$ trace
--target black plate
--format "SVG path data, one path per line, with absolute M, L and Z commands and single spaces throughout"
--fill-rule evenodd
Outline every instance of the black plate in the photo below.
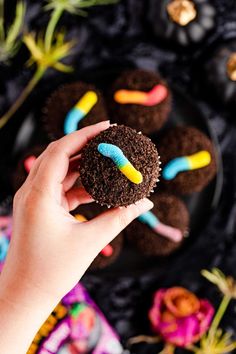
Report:
M 154 269 L 161 273 L 167 264 L 170 268 L 173 261 L 184 252 L 187 252 L 193 245 L 199 233 L 207 223 L 213 210 L 217 207 L 221 193 L 223 180 L 223 173 L 221 156 L 218 143 L 216 136 L 211 128 L 206 115 L 193 100 L 188 97 L 177 87 L 172 87 L 173 95 L 172 110 L 168 122 L 162 130 L 153 137 L 158 146 L 158 139 L 171 127 L 178 125 L 188 125 L 195 126 L 211 138 L 215 146 L 216 155 L 218 164 L 218 171 L 216 177 L 202 192 L 193 194 L 183 198 L 187 206 L 190 213 L 190 234 L 181 249 L 172 255 L 163 259 L 155 257 L 149 258 L 143 256 L 128 245 L 126 245 L 118 260 L 110 266 L 103 270 L 95 272 L 97 274 L 110 275 L 116 273 L 122 275 L 133 274 L 137 275 L 147 270 Z M 16 134 L 15 142 L 13 148 L 9 152 L 13 167 L 21 151 L 26 149 L 29 146 L 38 143 L 46 142 L 46 138 L 41 126 L 40 119 L 40 109 L 35 114 L 31 112 L 27 114 L 21 126 Z M 117 70 L 106 68 L 75 74 L 73 80 L 80 79 L 94 84 L 104 91 L 106 91 L 111 83 L 123 68 Z M 45 98 L 45 91 L 43 95 L 40 91 L 41 99 L 39 100 L 42 104 Z
M 217 175 L 214 179 L 204 190 L 199 193 L 194 193 L 188 196 L 182 197 L 186 204 L 190 214 L 190 231 L 189 236 L 181 248 L 171 256 L 163 258 L 157 257 L 145 257 L 129 245 L 126 245 L 119 258 L 110 266 L 102 270 L 96 272 L 96 274 L 111 275 L 115 274 L 120 275 L 138 275 L 148 270 L 153 270 L 161 274 L 166 266 L 170 267 L 183 252 L 188 252 L 189 248 L 193 246 L 198 234 L 203 230 L 207 223 L 211 214 L 217 206 L 219 202 L 221 194 L 223 182 L 223 172 L 222 159 L 218 142 L 216 135 L 210 125 L 206 113 L 189 97 L 177 87 L 172 87 L 173 99 L 171 112 L 167 123 L 163 129 L 152 137 L 156 143 L 158 149 L 158 139 L 171 127 L 178 125 L 190 125 L 197 128 L 210 137 L 214 145 L 218 169 Z M 82 74 L 80 75 L 84 80 L 95 84 L 105 92 L 112 81 L 117 77 L 121 70 L 117 70 L 106 68 L 97 72 Z

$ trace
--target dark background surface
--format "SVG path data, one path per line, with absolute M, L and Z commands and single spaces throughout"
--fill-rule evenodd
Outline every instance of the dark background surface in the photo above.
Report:
M 145 271 L 141 276 L 124 276 L 115 277 L 109 274 L 101 276 L 86 274 L 83 281 L 93 297 L 121 336 L 124 343 L 128 337 L 141 333 L 150 334 L 147 318 L 147 310 L 150 306 L 153 292 L 160 287 L 182 285 L 199 294 L 208 298 L 217 306 L 221 299 L 215 288 L 200 277 L 200 269 L 218 266 L 225 272 L 236 276 L 236 143 L 235 110 L 221 105 L 206 89 L 203 67 L 215 48 L 231 38 L 236 38 L 236 2 L 232 0 L 217 0 L 213 1 L 217 9 L 217 25 L 213 34 L 202 44 L 189 50 L 185 50 L 168 45 L 153 36 L 151 24 L 148 20 L 148 13 L 151 0 L 125 0 L 114 6 L 109 6 L 90 10 L 86 19 L 64 15 L 60 23 L 68 28 L 68 36 L 78 38 L 78 44 L 73 54 L 68 60 L 76 69 L 76 76 L 87 70 L 133 66 L 160 71 L 170 84 L 176 85 L 191 96 L 203 110 L 218 137 L 223 158 L 224 172 L 223 192 L 220 203 L 207 224 L 187 252 L 180 253 L 174 262 L 161 273 L 156 270 Z M 22 150 L 32 143 L 27 137 L 31 135 L 30 126 L 31 112 L 36 116 L 36 133 L 33 138 L 34 142 L 45 140 L 37 119 L 42 105 L 48 93 L 61 82 L 67 82 L 74 78 L 54 71 L 49 71 L 27 102 L 4 129 L 0 131 L 0 184 L 1 200 L 12 193 L 9 181 L 9 177 Z M 23 65 L 28 56 L 26 50 L 22 48 L 10 67 L 0 67 L 0 111 L 3 112 L 13 102 L 27 82 L 32 73 Z M 28 7 L 27 24 L 29 30 L 43 28 L 48 18 L 48 14 L 42 15 L 41 2 L 31 0 Z M 236 333 L 236 305 L 232 303 L 222 324 L 225 329 L 229 329 Z M 157 347 L 149 345 L 140 345 L 133 348 L 133 353 L 157 353 Z M 16 145 L 15 138 L 25 116 L 30 116 L 24 132 L 23 137 Z M 9 22 L 13 14 L 12 8 L 14 1 L 7 0 L 7 9 Z

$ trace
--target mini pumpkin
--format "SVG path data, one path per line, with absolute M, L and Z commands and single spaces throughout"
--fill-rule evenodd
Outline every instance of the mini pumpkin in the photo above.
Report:
M 214 7 L 209 0 L 159 0 L 157 1 L 152 1 L 150 6 L 149 19 L 152 24 L 154 33 L 160 38 L 170 40 L 182 46 L 187 46 L 191 44 L 198 43 L 204 39 L 209 32 L 209 31 L 213 29 L 215 25 L 215 16 L 216 12 Z
M 236 40 L 232 40 L 232 41 L 225 43 L 217 48 L 213 54 L 212 58 L 206 63 L 205 68 L 206 73 L 205 77 L 207 78 L 209 90 L 221 103 L 226 104 L 236 105 Z

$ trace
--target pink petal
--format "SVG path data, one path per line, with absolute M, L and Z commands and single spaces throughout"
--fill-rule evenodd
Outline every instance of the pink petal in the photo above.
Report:
M 206 300 L 201 300 L 200 303 L 201 304 L 199 312 L 197 315 L 199 320 L 200 329 L 199 330 L 199 337 L 201 337 L 208 329 L 209 328 L 213 318 L 215 310 L 214 309 L 210 302 Z
M 194 341 L 194 337 L 199 327 L 198 322 L 198 321 L 195 315 L 193 315 L 183 318 L 176 319 L 175 323 L 176 327 L 177 328 L 170 331 L 171 326 L 164 323 L 162 323 L 160 327 L 160 332 L 163 337 L 166 341 L 178 346 L 184 347 L 190 344 Z
M 166 291 L 165 289 L 159 289 L 154 295 L 154 302 L 152 307 L 149 312 L 149 319 L 152 325 L 152 327 L 155 332 L 159 332 L 159 325 L 161 317 L 161 312 L 163 305 L 163 298 Z

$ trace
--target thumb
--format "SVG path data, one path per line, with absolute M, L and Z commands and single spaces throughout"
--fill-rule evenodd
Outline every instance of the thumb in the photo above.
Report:
M 135 204 L 133 204 L 127 207 L 119 208 L 112 209 L 101 214 L 95 218 L 86 223 L 87 231 L 87 237 L 92 239 L 90 241 L 95 243 L 98 249 L 98 253 L 102 249 L 109 243 L 127 226 L 135 219 L 142 214 L 153 208 L 153 203 L 148 199 L 144 199 Z

